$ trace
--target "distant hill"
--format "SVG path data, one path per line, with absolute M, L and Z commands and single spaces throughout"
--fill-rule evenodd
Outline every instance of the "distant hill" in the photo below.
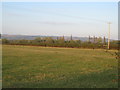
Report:
M 63 37 L 61 36 L 48 36 L 34 35 L 13 35 L 3 34 L 1 38 L 3 39 L 14 40 L 23 40 L 21 39 L 29 40 L 33 40 L 38 37 L 52 37 L 53 39 L 57 39 L 57 37 Z M 88 37 L 72 37 L 73 40 L 77 40 L 86 41 L 88 40 Z M 65 41 L 66 40 L 70 40 L 70 36 L 64 36 Z
M 14 35 L 2 34 L 1 37 L 2 39 L 15 40 L 23 40 L 21 39 L 29 40 L 33 40 L 38 37 L 52 37 L 53 39 L 57 39 L 57 37 L 59 38 L 64 36 L 61 36 L 49 36 L 35 35 Z M 88 37 L 74 37 L 73 35 L 72 39 L 75 40 L 88 41 Z M 65 36 L 64 37 L 65 40 L 70 40 L 71 36 Z M 107 42 L 107 37 L 106 40 Z M 111 40 L 112 42 L 112 39 Z

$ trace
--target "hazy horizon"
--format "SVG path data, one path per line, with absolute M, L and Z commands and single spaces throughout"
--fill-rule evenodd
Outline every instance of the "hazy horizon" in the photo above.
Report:
M 2 17 L 3 29 L 2 33 L 4 34 L 15 35 L 34 35 L 53 36 L 70 36 L 72 33 L 72 36 L 77 37 L 83 37 L 94 36 L 101 37 L 105 36 L 107 39 L 108 33 L 108 26 L 107 22 L 112 22 L 111 27 L 111 39 L 118 39 L 118 3 L 116 2 L 73 2 L 75 3 L 71 2 L 3 2 L 2 9 Z
M 32 36 L 39 37 L 37 36 L 42 37 L 64 37 L 62 36 L 67 37 L 71 38 L 71 34 L 70 36 L 66 35 L 33 35 L 21 34 L 4 34 L 2 35 L 6 35 L 10 36 L 8 35 L 13 36 Z M 89 38 L 89 36 L 74 36 L 72 34 L 72 37 L 76 38 L 74 37 L 81 38 Z M 105 37 L 103 36 L 104 37 L 99 36 L 95 36 L 95 37 L 99 38 L 99 37 L 103 38 Z M 111 40 L 119 40 L 117 39 L 109 39 Z M 94 36 L 90 36 L 92 38 L 94 38 Z M 108 39 L 106 36 L 105 38 Z

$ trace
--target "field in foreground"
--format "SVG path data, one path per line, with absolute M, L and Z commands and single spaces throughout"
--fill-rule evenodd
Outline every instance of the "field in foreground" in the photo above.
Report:
M 8 87 L 17 88 L 23 88 L 21 87 L 27 88 L 25 87 L 34 88 L 111 88 L 118 87 L 117 76 L 118 75 L 117 70 L 117 58 L 116 60 L 114 56 L 112 56 L 108 53 L 104 52 L 104 50 L 81 49 L 67 48 L 55 48 L 45 47 L 25 46 L 21 46 L 3 45 L 3 61 L 2 59 L 3 65 L 2 69 L 3 71 L 3 88 L 10 88 Z M 113 53 L 116 51 L 112 50 L 109 52 Z

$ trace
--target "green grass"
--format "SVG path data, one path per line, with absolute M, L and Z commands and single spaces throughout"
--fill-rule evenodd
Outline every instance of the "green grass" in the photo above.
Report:
M 3 45 L 3 68 L 2 66 L 3 74 L 3 88 L 25 88 L 29 87 L 30 88 L 117 88 L 118 86 L 117 77 L 118 79 L 117 64 L 117 58 L 116 60 L 114 56 L 112 56 L 108 53 L 104 52 L 104 50 L 99 49 L 95 50 L 89 49 L 66 48 L 57 48 L 45 47 L 25 46 L 19 46 Z M 112 50 L 109 52 L 114 53 L 115 51 L 116 50 Z

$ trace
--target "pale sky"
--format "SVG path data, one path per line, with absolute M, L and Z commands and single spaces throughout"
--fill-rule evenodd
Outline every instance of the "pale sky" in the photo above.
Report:
M 108 32 L 108 26 L 107 22 L 109 21 L 112 22 L 111 27 L 111 39 L 118 39 L 118 3 L 116 2 L 3 2 L 2 5 L 2 33 L 5 34 L 12 34 L 17 35 L 15 34 L 24 35 L 39 35 L 52 36 L 50 35 L 57 36 L 70 36 L 71 34 L 74 36 L 82 37 L 86 37 L 90 35 L 93 36 L 106 36 L 107 38 Z

